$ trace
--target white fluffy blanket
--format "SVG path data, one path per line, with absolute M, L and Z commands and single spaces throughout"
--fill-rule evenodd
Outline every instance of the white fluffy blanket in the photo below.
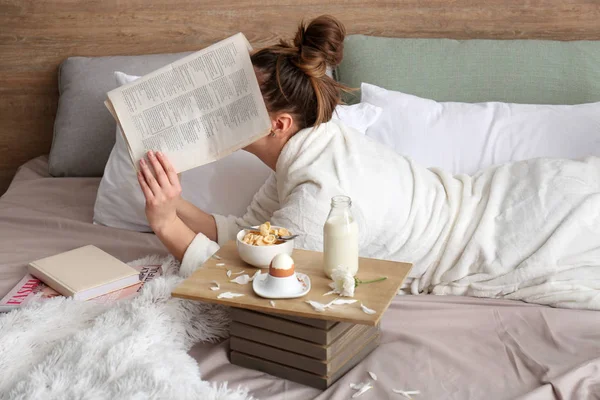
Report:
M 0 316 L 0 399 L 200 399 L 241 400 L 252 399 L 244 389 L 229 390 L 226 384 L 217 385 L 202 380 L 197 364 L 186 352 L 197 341 L 214 341 L 227 335 L 229 319 L 226 308 L 202 303 L 171 298 L 170 292 L 183 278 L 177 275 L 178 265 L 172 257 L 138 260 L 133 263 L 162 263 L 164 275 L 146 284 L 140 294 L 135 298 L 108 305 L 91 302 L 80 302 L 58 297 Z

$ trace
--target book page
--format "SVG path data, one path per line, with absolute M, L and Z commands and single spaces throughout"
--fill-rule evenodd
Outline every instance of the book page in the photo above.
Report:
M 269 132 L 270 120 L 258 84 L 249 54 L 251 47 L 243 34 L 239 33 L 233 36 L 157 70 L 135 81 L 109 92 L 107 106 L 122 128 L 134 164 L 137 170 L 140 161 L 149 150 L 161 151 L 167 155 L 178 173 L 219 159 L 253 142 Z
M 155 265 L 131 266 L 139 271 L 139 276 L 140 282 L 134 285 L 127 287 L 93 298 L 88 301 L 98 302 L 96 303 L 108 304 L 118 300 L 128 299 L 136 296 L 142 289 L 144 285 L 154 279 L 154 278 L 162 275 L 161 264 L 153 264 Z

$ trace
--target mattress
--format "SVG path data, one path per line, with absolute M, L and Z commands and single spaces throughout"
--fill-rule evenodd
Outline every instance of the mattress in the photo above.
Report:
M 259 399 L 349 399 L 354 392 L 349 384 L 369 381 L 368 371 L 375 373 L 379 379 L 359 399 L 402 399 L 392 389 L 421 391 L 413 399 L 600 399 L 600 313 L 592 311 L 557 309 L 512 301 L 443 296 L 397 296 L 383 317 L 381 345 L 357 366 L 326 391 L 321 391 L 255 371 L 232 365 L 227 359 L 228 339 L 216 344 L 198 343 L 189 353 L 199 364 L 203 379 L 218 382 L 228 381 L 230 387 L 245 386 Z M 92 224 L 92 214 L 99 178 L 50 178 L 47 172 L 47 157 L 39 157 L 21 167 L 8 190 L 0 199 L 0 296 L 6 294 L 24 274 L 29 261 L 91 243 L 125 261 L 129 261 L 150 254 L 166 254 L 166 250 L 154 235 L 110 228 Z

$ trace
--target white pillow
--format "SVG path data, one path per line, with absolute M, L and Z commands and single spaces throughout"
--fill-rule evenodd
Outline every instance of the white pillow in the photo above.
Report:
M 428 167 L 438 167 L 455 174 L 462 173 L 471 174 L 490 165 L 541 157 L 553 157 L 577 159 L 590 155 L 600 155 L 600 103 L 573 105 L 532 105 L 494 102 L 478 103 L 439 102 L 381 88 L 364 82 L 361 86 L 361 101 L 381 107 L 383 110 L 378 120 L 368 128 L 366 135 L 393 148 L 399 153 L 410 157 L 417 162 Z
M 271 172 L 257 157 L 244 151 L 239 151 L 210 164 L 186 171 L 181 174 L 182 196 L 206 212 L 227 215 L 243 215 L 251 201 Z M 116 132 L 116 142 L 110 154 L 98 191 L 94 211 L 93 223 L 124 229 L 147 232 L 151 231 L 145 216 L 145 200 L 137 180 L 134 168 L 130 159 L 126 145 L 118 126 Z M 381 113 L 381 108 L 367 104 L 359 104 L 351 106 L 338 106 L 334 117 L 364 133 Z M 140 78 L 119 72 L 114 72 L 118 87 Z

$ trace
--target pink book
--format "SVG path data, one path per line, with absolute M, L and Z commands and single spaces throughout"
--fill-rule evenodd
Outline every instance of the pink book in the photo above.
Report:
M 39 295 L 39 301 L 44 301 L 50 298 L 61 295 L 38 279 L 29 274 L 23 277 L 8 294 L 0 300 L 0 312 L 7 312 L 27 304 Z M 140 282 L 134 285 L 117 290 L 88 300 L 102 303 L 106 303 L 129 298 L 136 296 L 146 282 L 150 281 L 157 276 L 162 275 L 161 264 L 145 265 L 133 266 L 133 268 L 139 271 L 139 276 Z

